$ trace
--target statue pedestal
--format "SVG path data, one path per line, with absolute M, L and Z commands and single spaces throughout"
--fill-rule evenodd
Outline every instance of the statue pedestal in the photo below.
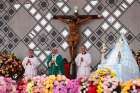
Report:
M 117 76 L 117 79 L 122 80 L 123 80 L 122 77 L 122 71 L 123 73 L 121 64 L 117 64 L 113 66 L 113 65 L 99 64 L 98 67 L 98 69 L 102 69 L 107 68 L 111 69 L 111 71 L 115 72 Z

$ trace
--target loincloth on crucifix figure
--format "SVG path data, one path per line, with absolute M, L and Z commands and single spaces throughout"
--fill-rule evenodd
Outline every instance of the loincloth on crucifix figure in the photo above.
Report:
M 79 48 L 77 48 L 81 40 L 80 37 L 79 29 L 80 27 L 81 26 L 88 22 L 89 21 L 95 19 L 99 19 L 104 18 L 98 15 L 80 15 L 78 14 L 78 10 L 75 10 L 74 15 L 57 15 L 53 17 L 53 18 L 61 21 L 67 24 L 69 28 L 69 35 L 67 39 L 67 41 L 69 45 L 69 52 L 71 59 L 70 64 L 71 62 L 71 72 L 70 70 L 73 79 L 74 78 L 76 77 L 76 71 L 75 58 L 77 54 L 77 49 Z
M 74 23 L 70 23 L 68 24 L 70 32 L 70 33 L 67 39 L 67 41 L 69 45 L 69 49 L 71 58 L 71 62 L 74 62 L 74 58 L 76 57 L 77 51 L 77 47 L 80 41 L 80 35 L 78 29 L 79 28 L 78 24 Z M 76 25 L 77 25 L 77 26 L 76 27 Z

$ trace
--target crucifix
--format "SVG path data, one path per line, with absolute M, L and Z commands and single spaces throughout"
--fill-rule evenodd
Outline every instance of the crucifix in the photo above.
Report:
M 91 20 L 99 19 L 104 18 L 98 15 L 80 15 L 78 14 L 78 10 L 77 6 L 74 10 L 74 14 L 72 15 L 56 15 L 52 18 L 55 19 L 59 20 L 67 24 L 69 28 L 69 35 L 67 39 L 67 41 L 69 45 L 69 52 L 71 59 L 71 63 L 73 63 L 74 65 L 75 58 L 77 54 L 77 47 L 80 41 L 80 37 L 79 28 L 87 22 Z

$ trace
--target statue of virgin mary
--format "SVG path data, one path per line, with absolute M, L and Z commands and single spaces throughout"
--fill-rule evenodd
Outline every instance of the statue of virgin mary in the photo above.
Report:
M 104 57 L 103 61 L 105 61 L 103 65 L 101 61 L 101 63 L 98 67 L 98 69 L 104 68 L 108 68 L 115 72 L 116 72 L 118 80 L 119 79 L 125 81 L 136 78 L 140 77 L 140 74 L 138 65 L 132 53 L 131 49 L 130 49 L 126 39 L 124 33 L 121 33 L 121 35 L 117 42 L 116 42 L 115 46 L 112 50 L 107 56 L 106 59 Z

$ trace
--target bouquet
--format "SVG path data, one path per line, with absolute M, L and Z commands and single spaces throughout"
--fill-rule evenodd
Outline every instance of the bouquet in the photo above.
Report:
M 88 81 L 88 85 L 89 84 L 87 93 L 97 93 L 97 84 L 96 84 L 92 81 Z
M 88 79 L 82 78 L 80 80 L 80 89 L 79 87 L 80 93 L 87 93 L 89 85 L 88 81 L 86 80 Z
M 140 79 L 135 79 L 137 80 L 131 80 L 123 83 L 122 86 L 122 93 L 140 93 Z
M 55 75 L 49 75 L 51 76 L 47 76 L 49 77 L 45 80 L 44 81 L 45 93 L 53 93 L 53 90 L 54 84 L 53 84 L 56 79 Z
M 54 84 L 53 93 L 67 93 L 68 91 L 67 85 L 69 80 L 70 79 L 66 79 L 66 77 L 62 75 L 57 75 L 56 77 L 56 81 L 55 79 Z
M 17 89 L 18 93 L 27 93 L 27 89 L 26 91 L 27 87 L 27 83 L 28 83 L 26 79 L 25 78 L 23 79 L 19 81 L 18 81 L 17 85 Z
M 9 77 L 13 78 L 14 79 L 18 79 L 21 75 L 22 77 L 22 75 L 24 71 L 23 66 L 22 68 L 22 63 L 19 59 L 18 60 L 14 54 L 0 54 L 0 76 Z
M 0 93 L 17 93 L 16 88 L 16 82 L 10 78 L 0 77 Z
M 68 93 L 79 93 L 80 81 L 79 79 L 75 79 L 68 81 L 67 87 L 68 89 Z
M 54 81 L 54 84 L 53 93 L 67 93 L 68 92 L 67 87 L 67 85 L 65 81 Z
M 40 76 L 37 76 L 32 79 L 34 83 L 33 89 L 33 93 L 45 93 L 45 88 L 43 84 L 43 82 L 48 78 L 44 75 Z
M 97 89 L 97 93 L 102 93 L 104 91 L 103 84 L 104 80 L 105 82 L 105 78 L 109 77 L 112 78 L 113 78 L 117 75 L 109 69 L 107 68 L 103 69 L 99 69 L 91 74 L 89 78 L 89 81 L 93 82 L 94 87 L 96 84 Z
M 64 75 L 56 75 L 58 76 L 52 75 L 48 76 L 48 77 L 44 75 L 45 76 L 39 76 L 29 79 L 30 78 L 25 79 L 27 83 L 25 91 L 26 89 L 27 91 L 27 93 L 78 93 L 78 92 L 79 86 L 80 88 L 79 80 L 75 79 L 76 80 L 71 80 L 67 79 Z M 20 93 L 22 93 L 21 91 Z
M 137 80 L 133 80 L 134 88 L 135 91 L 140 92 L 140 79 L 135 79 Z
M 115 78 L 107 77 L 104 79 L 103 86 L 102 84 L 104 93 L 121 93 L 121 88 L 120 81 Z

